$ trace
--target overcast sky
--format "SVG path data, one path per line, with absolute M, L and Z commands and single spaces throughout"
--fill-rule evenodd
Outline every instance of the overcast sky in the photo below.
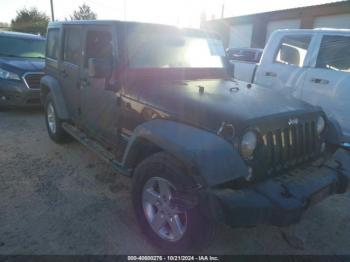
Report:
M 59 20 L 66 18 L 84 2 L 90 6 L 97 14 L 99 19 L 106 19 L 127 20 L 158 23 L 168 24 L 186 27 L 199 27 L 201 13 L 206 12 L 208 19 L 214 15 L 217 19 L 220 15 L 223 2 L 225 5 L 225 17 L 268 11 L 304 6 L 335 2 L 330 0 L 54 0 L 55 18 Z M 50 0 L 0 0 L 0 22 L 10 22 L 16 15 L 16 10 L 25 7 L 36 7 L 50 16 Z

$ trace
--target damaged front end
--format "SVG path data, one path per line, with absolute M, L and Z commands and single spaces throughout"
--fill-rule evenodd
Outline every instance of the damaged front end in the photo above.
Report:
M 311 166 L 297 169 L 290 171 L 283 175 L 269 179 L 242 189 L 222 188 L 211 189 L 203 195 L 202 201 L 207 203 L 206 215 L 215 221 L 227 224 L 234 227 L 241 226 L 252 226 L 260 224 L 264 224 L 280 226 L 285 226 L 296 223 L 300 220 L 302 214 L 306 209 L 333 194 L 340 194 L 345 192 L 350 189 L 349 183 L 350 179 L 350 175 L 345 173 L 343 168 L 336 161 L 331 161 L 320 166 Z
M 286 226 L 298 222 L 306 209 L 332 194 L 341 194 L 349 189 L 350 174 L 346 173 L 340 163 L 330 159 L 333 153 L 332 148 L 327 146 L 326 139 L 327 126 L 326 122 L 322 128 L 318 122 L 320 117 L 327 119 L 318 113 L 308 113 L 286 120 L 282 118 L 271 121 L 257 122 L 248 129 L 257 133 L 258 140 L 255 150 L 251 157 L 244 159 L 250 171 L 250 177 L 241 178 L 209 189 L 202 195 L 201 206 L 205 206 L 203 213 L 213 220 L 233 226 L 252 226 L 260 224 L 266 224 L 280 226 Z M 238 144 L 236 139 L 235 147 L 239 150 Z

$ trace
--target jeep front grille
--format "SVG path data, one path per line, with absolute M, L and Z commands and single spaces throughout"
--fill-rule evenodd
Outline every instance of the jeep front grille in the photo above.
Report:
M 40 81 L 43 75 L 43 73 L 26 73 L 23 78 L 24 81 L 27 87 L 33 89 L 39 89 L 40 87 Z
M 318 147 L 317 143 L 319 142 L 318 136 L 316 130 L 316 126 L 315 122 L 307 122 L 300 124 L 294 125 L 279 129 L 267 132 L 263 137 L 264 150 L 265 156 L 266 166 L 270 172 L 272 171 L 276 171 L 287 168 L 311 159 L 317 155 Z

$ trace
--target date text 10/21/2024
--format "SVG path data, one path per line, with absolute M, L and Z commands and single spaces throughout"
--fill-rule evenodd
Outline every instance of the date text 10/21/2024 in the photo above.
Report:
M 211 256 L 204 255 L 200 256 L 129 256 L 127 257 L 128 261 L 220 261 L 219 257 L 215 256 Z

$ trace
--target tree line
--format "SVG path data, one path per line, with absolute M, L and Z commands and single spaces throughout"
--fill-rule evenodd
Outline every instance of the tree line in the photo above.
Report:
M 49 16 L 45 13 L 40 11 L 37 8 L 33 7 L 28 9 L 24 8 L 17 10 L 17 14 L 15 18 L 11 20 L 10 29 L 12 31 L 22 32 L 29 33 L 44 35 L 46 34 L 48 24 L 50 20 Z M 97 19 L 97 14 L 91 10 L 90 6 L 84 3 L 84 4 L 78 7 L 78 9 L 73 12 L 69 19 L 65 18 L 65 20 L 92 20 Z

